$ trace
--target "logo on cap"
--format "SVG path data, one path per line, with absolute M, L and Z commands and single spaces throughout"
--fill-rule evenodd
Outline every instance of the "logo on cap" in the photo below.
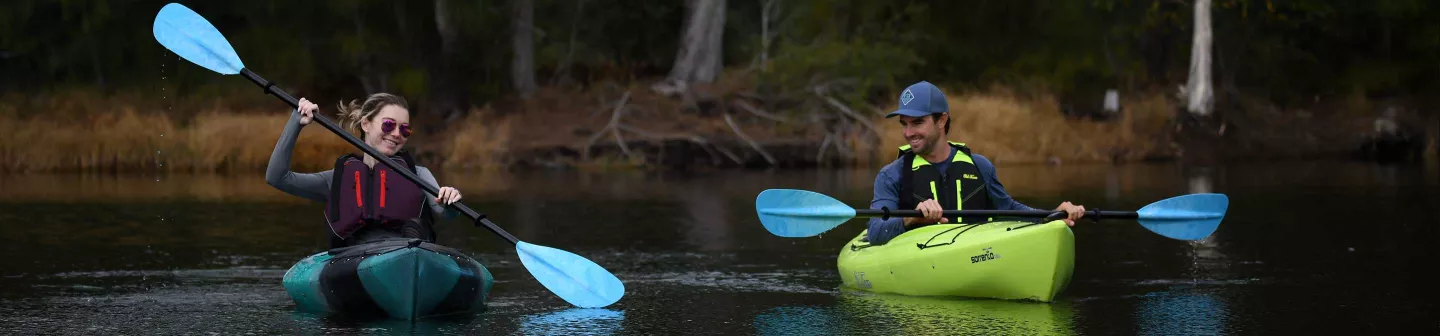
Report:
M 915 98 L 912 92 L 908 89 L 906 89 L 902 94 L 900 98 L 902 105 L 906 105 L 910 102 Z

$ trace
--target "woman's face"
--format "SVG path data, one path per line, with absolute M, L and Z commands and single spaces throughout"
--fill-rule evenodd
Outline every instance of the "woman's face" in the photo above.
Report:
M 407 141 L 411 131 L 409 121 L 410 112 L 406 109 L 395 105 L 387 105 L 382 108 L 371 118 L 361 123 L 365 136 L 364 140 L 369 146 L 373 147 L 386 156 L 391 156 L 401 150 Z

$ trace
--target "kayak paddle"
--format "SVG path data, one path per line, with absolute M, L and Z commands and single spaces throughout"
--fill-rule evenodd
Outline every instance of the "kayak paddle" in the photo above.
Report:
M 617 277 L 592 261 L 567 251 L 523 242 L 488 220 L 485 214 L 479 213 L 456 201 L 450 205 L 474 220 L 477 226 L 482 226 L 515 245 L 522 264 L 542 285 L 570 304 L 585 308 L 606 307 L 624 296 L 624 285 Z M 153 25 L 153 34 L 157 41 L 171 51 L 190 62 L 224 75 L 240 74 L 264 89 L 266 93 L 276 96 L 294 108 L 298 108 L 298 100 L 246 68 L 226 38 L 203 17 L 183 5 L 171 3 L 166 5 L 158 12 Z M 315 121 L 372 157 L 381 158 L 386 157 L 339 127 L 323 115 L 317 113 L 312 117 Z M 392 161 L 378 160 L 410 181 L 418 185 L 431 195 L 438 195 L 438 188 L 421 180 L 409 170 Z
M 770 189 L 762 192 L 756 197 L 756 209 L 763 226 L 774 235 L 785 237 L 810 237 L 829 230 L 855 217 L 924 217 L 919 210 L 856 209 L 826 195 L 804 190 L 780 189 Z M 1181 240 L 1199 240 L 1207 237 L 1214 232 L 1223 218 L 1228 206 L 1228 198 L 1225 194 L 1202 193 L 1173 197 L 1150 204 L 1135 212 L 1090 210 L 1085 212 L 1085 217 L 1096 219 L 1137 219 L 1142 226 L 1151 231 L 1169 238 Z M 1065 212 L 1048 210 L 945 210 L 943 216 L 992 216 L 1058 218 L 1065 216 Z

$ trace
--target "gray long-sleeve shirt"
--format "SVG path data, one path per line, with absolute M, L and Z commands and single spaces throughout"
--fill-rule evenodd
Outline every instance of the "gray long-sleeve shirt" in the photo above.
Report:
M 289 194 L 319 202 L 327 202 L 334 169 L 315 173 L 297 173 L 290 170 L 292 153 L 302 127 L 299 123 L 300 117 L 298 111 L 292 110 L 291 116 L 282 133 L 273 152 L 266 171 L 266 182 L 270 185 Z M 432 195 L 425 197 L 425 202 L 439 219 L 455 217 L 459 213 L 437 203 Z M 439 186 L 430 170 L 417 164 L 417 175 L 422 180 L 433 185 Z
M 874 197 L 871 203 L 870 209 L 880 209 L 884 207 L 894 210 L 912 210 L 910 209 L 898 209 L 901 173 L 901 161 L 898 159 L 883 167 L 877 175 L 874 186 Z M 971 156 L 980 173 L 981 177 L 985 183 L 987 191 L 996 210 L 1036 210 L 1017 201 L 1010 197 L 998 179 L 994 165 L 986 158 L 978 154 L 972 154 Z M 877 218 L 870 219 L 868 225 L 867 240 L 873 244 L 883 244 L 904 232 L 903 218 L 896 217 L 888 220 Z M 932 164 L 943 175 L 951 161 L 953 161 L 957 151 L 953 147 L 943 146 L 951 150 L 950 156 L 941 162 Z

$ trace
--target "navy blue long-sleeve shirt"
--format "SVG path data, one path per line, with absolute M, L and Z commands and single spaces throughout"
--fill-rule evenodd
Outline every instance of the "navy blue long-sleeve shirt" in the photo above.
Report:
M 914 210 L 912 209 L 898 209 L 902 161 L 899 158 L 882 168 L 877 175 L 874 186 L 874 196 L 870 205 L 870 209 L 880 209 L 884 207 L 894 210 Z M 977 167 L 986 186 L 987 191 L 996 210 L 1036 210 L 1017 201 L 1010 197 L 998 179 L 994 165 L 986 158 L 978 154 L 971 154 L 972 160 Z M 888 220 L 877 218 L 870 219 L 868 227 L 867 240 L 873 244 L 883 244 L 904 232 L 903 218 L 896 217 Z M 939 163 L 933 163 L 936 169 L 943 175 L 957 152 L 953 147 L 945 146 L 951 150 L 950 156 L 946 159 Z

